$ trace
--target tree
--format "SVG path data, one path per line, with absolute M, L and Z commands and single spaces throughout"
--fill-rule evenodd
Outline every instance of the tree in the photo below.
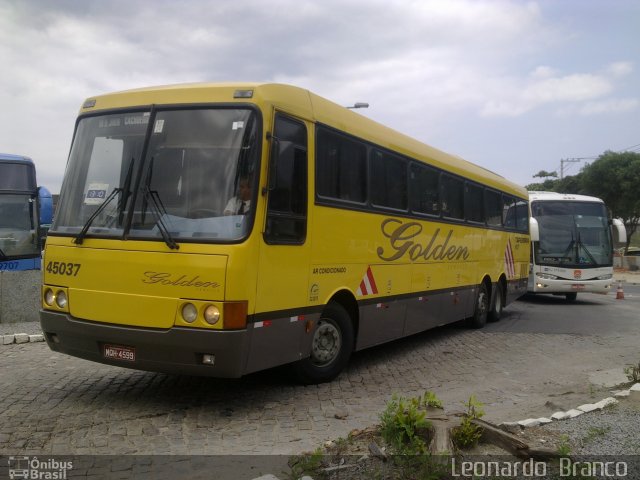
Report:
M 529 191 L 555 191 L 555 186 L 559 180 L 555 179 L 547 179 L 541 183 L 534 183 L 526 185 L 525 188 Z
M 582 179 L 582 172 L 576 175 L 572 176 L 566 176 L 563 178 L 558 180 L 555 186 L 555 191 L 560 193 L 579 194 L 589 194 L 585 192 L 584 185 Z
M 534 183 L 524 186 L 529 191 L 546 191 L 577 194 L 582 193 L 583 189 L 581 179 L 581 173 L 574 176 L 567 176 L 562 179 L 553 178 L 548 178 L 541 183 Z M 543 171 L 533 176 L 536 177 L 553 177 L 556 175 L 541 175 L 541 173 L 547 173 Z
M 640 219 L 640 157 L 640 153 L 630 152 L 618 152 L 607 151 L 592 163 L 585 166 L 581 173 L 581 179 L 582 191 L 587 194 L 602 198 L 611 210 L 614 217 L 619 217 L 623 219 L 627 230 L 627 249 L 630 242 L 631 236 L 636 232 Z
M 558 175 L 557 172 L 548 172 L 544 170 L 541 170 L 541 171 L 534 175 L 533 176 L 535 179 L 536 177 L 543 178 L 552 177 L 557 178 Z

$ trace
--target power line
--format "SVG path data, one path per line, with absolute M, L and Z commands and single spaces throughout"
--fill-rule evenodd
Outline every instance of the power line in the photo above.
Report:
M 579 162 L 583 160 L 593 160 L 597 158 L 598 157 L 575 157 L 573 158 L 561 159 L 560 173 L 560 177 L 561 181 L 564 177 L 564 174 L 565 170 L 567 170 L 572 166 L 570 165 L 565 169 L 564 164 L 567 163 L 575 163 Z
M 619 152 L 630 151 L 638 151 L 636 150 L 640 149 L 640 144 L 636 144 L 629 147 L 627 147 L 623 149 L 619 150 Z
M 581 158 L 570 158 L 566 159 L 561 159 L 560 178 L 561 181 L 564 177 L 564 164 L 567 163 L 575 163 L 579 162 L 583 159 Z
M 564 171 L 564 175 L 568 175 L 567 174 L 574 166 L 574 164 L 570 164 L 566 166 L 565 165 Z
M 582 160 L 596 160 L 600 156 L 590 156 L 588 157 L 576 157 L 564 159 L 560 159 L 560 165 L 553 171 L 555 172 L 560 171 L 560 179 L 564 179 L 564 173 L 573 167 L 571 164 L 576 163 Z M 640 152 L 640 143 L 638 144 L 632 145 L 623 149 L 618 150 L 617 153 L 626 152 Z M 570 163 L 566 168 L 564 165 L 565 163 Z

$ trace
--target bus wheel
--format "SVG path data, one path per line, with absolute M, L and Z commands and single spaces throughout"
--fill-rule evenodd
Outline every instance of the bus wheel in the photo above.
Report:
M 475 310 L 473 316 L 469 320 L 469 327 L 478 329 L 484 327 L 486 323 L 489 310 L 489 297 L 487 291 L 486 285 L 482 282 L 479 286 L 478 294 L 476 300 Z
M 345 309 L 337 303 L 331 303 L 326 306 L 312 333 L 310 357 L 295 364 L 296 374 L 302 383 L 310 384 L 328 382 L 335 378 L 344 368 L 348 362 L 354 345 L 354 335 L 351 320 Z
M 487 320 L 490 322 L 495 322 L 500 320 L 504 306 L 504 289 L 501 283 L 498 283 L 496 287 L 496 293 L 493 307 L 489 313 Z
M 571 302 L 575 301 L 577 298 L 577 293 L 575 292 L 571 292 L 573 293 L 569 293 L 565 294 L 565 297 L 566 301 Z

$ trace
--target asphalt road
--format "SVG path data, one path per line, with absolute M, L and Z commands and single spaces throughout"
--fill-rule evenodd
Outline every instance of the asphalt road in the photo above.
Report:
M 591 335 L 609 335 L 638 334 L 640 330 L 640 285 L 624 285 L 624 300 L 616 300 L 616 292 L 606 295 L 579 293 L 576 302 L 567 302 L 563 296 L 543 295 L 526 295 L 510 306 L 505 312 L 504 318 L 499 322 L 486 326 L 487 331 L 498 332 Z

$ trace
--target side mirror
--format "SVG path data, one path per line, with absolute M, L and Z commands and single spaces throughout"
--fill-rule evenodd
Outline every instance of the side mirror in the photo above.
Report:
M 617 244 L 626 245 L 627 240 L 626 229 L 623 222 L 619 219 L 615 218 L 612 221 L 612 228 L 613 242 Z
M 529 226 L 530 238 L 532 242 L 537 242 L 540 240 L 539 225 L 536 219 L 530 216 L 529 221 Z

